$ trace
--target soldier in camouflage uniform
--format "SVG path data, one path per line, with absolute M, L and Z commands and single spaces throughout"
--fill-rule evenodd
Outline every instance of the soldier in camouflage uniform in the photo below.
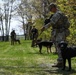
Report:
M 14 29 L 11 33 L 11 45 L 15 45 L 14 44 L 15 41 L 14 41 L 16 38 L 16 34 Z
M 58 47 L 58 43 L 61 41 L 66 41 L 66 39 L 67 35 L 68 37 L 67 32 L 68 29 L 64 27 L 64 25 L 61 21 L 62 17 L 61 16 L 62 12 L 58 10 L 56 4 L 52 3 L 51 3 L 49 7 L 50 11 L 54 13 L 51 19 L 50 18 L 50 23 L 49 23 L 46 25 L 42 27 L 41 31 L 43 31 L 51 26 L 52 26 L 52 31 L 51 36 L 52 34 L 52 40 L 55 44 L 55 46 L 57 50 L 58 56 L 57 63 L 52 66 L 54 67 L 62 67 L 63 62 L 62 59 L 61 52 L 59 48 Z
M 34 47 L 36 43 L 38 35 L 38 29 L 36 28 L 35 27 L 34 25 L 31 31 L 32 35 L 32 43 L 31 47 Z

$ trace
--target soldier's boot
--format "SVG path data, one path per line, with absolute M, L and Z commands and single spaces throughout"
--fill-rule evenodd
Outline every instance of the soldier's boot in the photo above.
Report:
M 51 66 L 54 67 L 63 67 L 63 63 L 61 62 L 59 62 L 57 63 Z

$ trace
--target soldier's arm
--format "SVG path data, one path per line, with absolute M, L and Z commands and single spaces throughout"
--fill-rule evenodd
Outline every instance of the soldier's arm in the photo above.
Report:
M 57 14 L 54 14 L 50 20 L 50 22 L 46 25 L 43 27 L 46 29 L 50 27 L 51 25 L 55 25 L 60 18 L 60 14 L 56 13 Z
M 61 15 L 59 13 L 55 13 L 50 20 L 50 22 L 41 28 L 41 32 L 42 32 L 46 29 L 50 27 L 52 25 L 56 25 L 57 21 L 60 19 Z

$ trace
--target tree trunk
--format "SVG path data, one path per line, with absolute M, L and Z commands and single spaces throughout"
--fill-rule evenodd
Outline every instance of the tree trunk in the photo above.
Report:
M 1 27 L 2 31 L 1 29 L 2 38 L 1 36 L 3 42 L 4 40 L 4 33 L 3 22 L 2 15 L 1 17 L 1 23 L 2 27 L 1 25 L 2 29 Z
M 5 41 L 9 41 L 9 35 L 6 35 L 5 40 Z

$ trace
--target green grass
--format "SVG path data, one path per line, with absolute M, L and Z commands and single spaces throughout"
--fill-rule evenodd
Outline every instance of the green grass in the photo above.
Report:
M 0 75 L 76 75 L 76 58 L 73 58 L 72 61 L 72 68 L 73 68 L 71 72 L 63 71 L 62 72 L 61 68 L 56 68 L 52 67 L 52 64 L 56 62 L 57 58 L 57 55 L 56 55 L 52 53 L 48 54 L 45 47 L 42 49 L 42 53 L 44 54 L 40 54 L 39 51 L 38 47 L 36 47 L 32 48 L 31 45 L 31 41 L 27 40 L 25 41 L 21 40 L 21 45 L 17 44 L 13 45 L 15 46 L 10 45 L 10 42 L 0 42 Z M 55 48 L 52 48 L 52 52 L 54 49 Z

